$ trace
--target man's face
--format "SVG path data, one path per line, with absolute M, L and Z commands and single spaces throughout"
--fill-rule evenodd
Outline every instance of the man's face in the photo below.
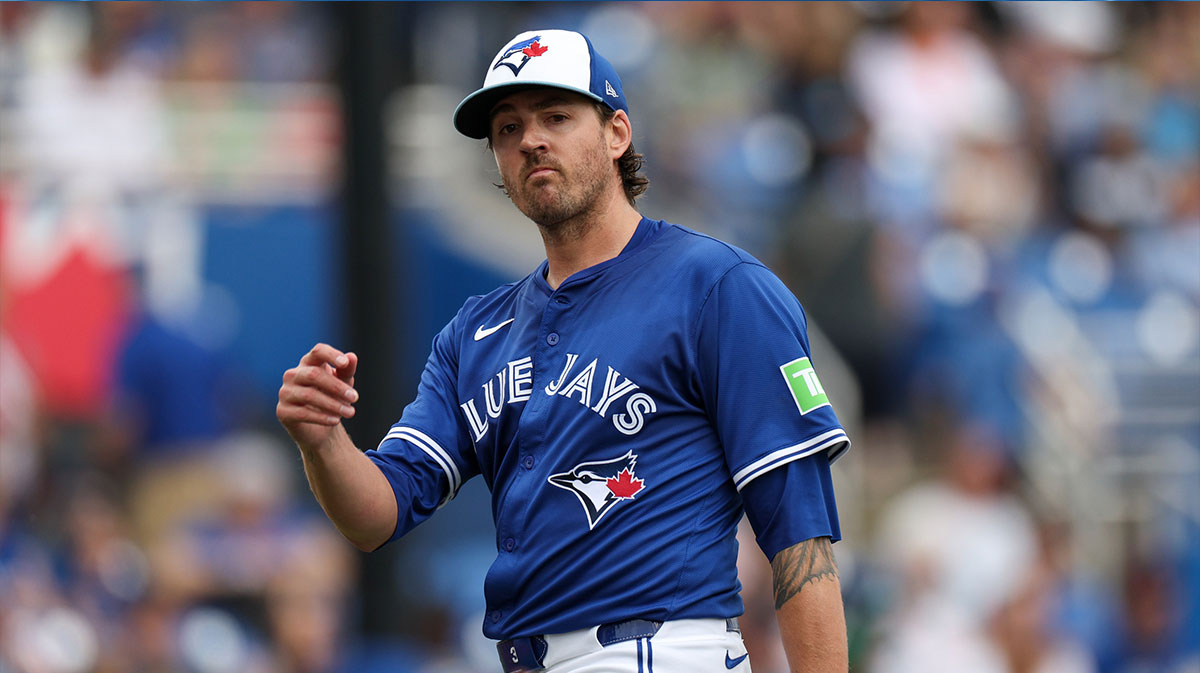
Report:
M 553 229 L 559 224 L 588 211 L 618 178 L 603 124 L 593 104 L 581 95 L 548 88 L 524 91 L 507 96 L 492 109 L 490 139 L 504 186 L 511 200 L 526 216 L 544 228 Z

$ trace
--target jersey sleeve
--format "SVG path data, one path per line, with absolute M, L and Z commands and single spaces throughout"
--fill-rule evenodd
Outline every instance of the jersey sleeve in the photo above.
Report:
M 713 288 L 703 306 L 698 320 L 696 361 L 704 403 L 723 446 L 726 462 L 739 492 L 752 481 L 781 466 L 817 453 L 826 453 L 831 463 L 849 447 L 849 440 L 839 422 L 818 377 L 810 354 L 804 314 L 799 302 L 775 275 L 758 263 L 742 262 L 726 272 Z
M 397 497 L 399 516 L 396 530 L 391 539 L 400 537 L 451 500 L 466 481 L 480 472 L 472 446 L 457 412 L 457 340 L 455 336 L 456 317 L 436 336 L 420 380 L 416 397 L 404 410 L 400 420 L 394 424 L 375 450 L 365 452 L 389 480 Z
M 819 452 L 788 463 L 749 482 L 741 492 L 746 515 L 756 535 L 757 542 L 769 561 L 779 552 L 805 540 L 826 536 L 834 542 L 841 540 L 841 534 L 827 452 Z

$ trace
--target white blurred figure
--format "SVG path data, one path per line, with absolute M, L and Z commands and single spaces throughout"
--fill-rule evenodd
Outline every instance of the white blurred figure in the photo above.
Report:
M 22 71 L 14 82 L 10 132 L 2 145 L 17 178 L 12 182 L 14 227 L 7 235 L 4 263 L 17 284 L 32 286 L 53 275 L 67 256 L 80 249 L 104 267 L 123 267 L 138 261 L 145 264 L 148 301 L 154 310 L 169 314 L 193 308 L 199 294 L 199 229 L 188 201 L 175 182 L 171 133 L 166 100 L 160 77 L 164 56 L 140 52 L 133 43 L 144 9 L 131 2 L 87 8 L 56 5 L 37 7 L 23 32 Z
M 1039 203 L 1037 172 L 1021 137 L 1021 114 L 1016 97 L 987 46 L 971 29 L 972 8 L 966 3 L 909 3 L 900 19 L 898 29 L 860 31 L 846 54 L 844 78 L 869 123 L 866 152 L 868 171 L 867 201 L 879 228 L 874 246 L 887 280 L 879 283 L 878 293 L 906 319 L 923 320 L 929 295 L 918 272 L 930 244 L 949 228 L 967 235 L 959 241 L 979 242 L 987 253 L 1010 245 L 1033 226 Z M 969 304 L 980 292 L 963 290 L 951 304 Z M 981 266 L 977 273 L 986 280 L 987 272 Z
M 939 603 L 931 597 L 924 597 L 913 602 L 903 611 L 882 622 L 881 626 L 887 633 L 871 655 L 867 670 L 873 673 L 961 673 L 967 671 L 974 673 L 1008 673 L 1003 662 L 987 640 L 985 634 L 947 604 Z
M 877 535 L 876 560 L 899 586 L 898 596 L 884 625 L 870 668 L 877 673 L 893 673 L 951 671 L 1006 671 L 986 635 L 987 619 L 1015 596 L 1035 560 L 1037 547 L 1034 520 L 1020 500 L 1008 489 L 1011 476 L 1010 460 L 988 435 L 970 428 L 961 428 L 950 438 L 944 476 L 912 486 L 886 507 Z
M 989 622 L 988 630 L 996 656 L 1005 662 L 1010 673 L 1095 673 L 1097 667 L 1091 656 L 1080 646 L 1055 633 L 1051 622 L 1055 589 L 1055 574 L 1048 564 L 1038 564 L 1025 578 L 1016 594 L 995 612 Z
M 124 58 L 122 37 L 118 30 L 98 16 L 85 27 L 87 34 L 81 44 L 77 43 L 78 58 L 56 61 L 51 59 L 33 60 L 18 92 L 17 141 L 25 176 L 32 179 L 60 181 L 81 190 L 112 188 L 139 188 L 157 185 L 166 164 L 166 127 L 162 98 L 154 76 L 131 59 Z
M 862 34 L 849 49 L 847 78 L 871 124 L 871 155 L 884 176 L 901 182 L 918 180 L 934 171 L 956 138 L 977 125 L 980 119 L 1009 114 L 1013 104 L 1012 95 L 988 49 L 968 28 L 970 7 L 956 3 L 911 3 L 905 12 L 900 32 L 867 32 Z

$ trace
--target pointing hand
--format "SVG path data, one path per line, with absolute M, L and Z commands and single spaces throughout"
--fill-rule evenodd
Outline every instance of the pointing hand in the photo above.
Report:
M 284 373 L 276 411 L 278 419 L 301 449 L 312 452 L 326 443 L 343 418 L 351 418 L 355 412 L 353 405 L 359 398 L 353 386 L 358 359 L 353 352 L 345 353 L 324 343 L 315 346 L 302 357 L 298 365 Z

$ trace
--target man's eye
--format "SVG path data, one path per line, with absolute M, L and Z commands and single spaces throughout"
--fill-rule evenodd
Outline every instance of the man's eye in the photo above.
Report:
M 563 114 L 554 114 L 549 117 L 550 121 L 558 123 L 566 120 L 567 116 Z
M 516 127 L 516 124 L 506 124 L 501 126 L 500 126 L 497 132 L 498 134 L 505 135 L 509 134 L 515 131 Z

